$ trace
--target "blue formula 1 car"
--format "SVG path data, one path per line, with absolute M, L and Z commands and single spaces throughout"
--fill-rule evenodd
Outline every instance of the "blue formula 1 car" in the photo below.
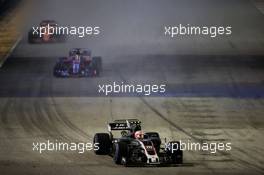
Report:
M 54 67 L 53 73 L 55 77 L 95 77 L 99 76 L 102 70 L 102 58 L 100 57 L 92 57 L 91 55 L 91 51 L 88 49 L 76 48 L 69 50 L 69 56 L 67 57 L 61 57 L 57 62 Z

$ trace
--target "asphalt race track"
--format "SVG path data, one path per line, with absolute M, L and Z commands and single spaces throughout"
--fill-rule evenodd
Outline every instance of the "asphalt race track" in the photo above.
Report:
M 112 174 L 137 174 L 141 175 L 150 174 L 156 175 L 197 174 L 264 174 L 264 168 L 264 118 L 264 17 L 250 1 L 216 1 L 206 0 L 198 1 L 148 0 L 142 1 L 114 0 L 107 2 L 102 0 L 82 1 L 41 0 L 32 2 L 32 12 L 25 22 L 25 31 L 22 40 L 0 70 L 0 174 L 6 175 L 13 174 L 55 174 L 89 174 L 93 175 Z M 41 153 L 32 150 L 32 142 L 60 141 L 67 142 L 91 142 L 95 133 L 107 131 L 106 122 L 123 118 L 137 118 L 142 121 L 144 131 L 158 131 L 162 138 L 195 142 L 232 142 L 232 151 L 219 151 L 213 154 L 207 151 L 184 151 L 184 164 L 171 167 L 124 167 L 115 165 L 109 156 L 97 156 L 91 151 L 87 151 L 82 154 L 72 151 L 48 151 Z M 103 29 L 103 34 L 99 37 L 78 38 L 70 37 L 68 43 L 32 45 L 27 44 L 27 31 L 32 25 L 36 25 L 43 19 L 55 19 L 65 25 L 100 25 Z M 71 47 L 90 47 L 95 55 L 103 56 L 103 74 L 96 78 L 55 78 L 52 71 L 58 57 L 67 55 Z M 163 25 L 185 23 L 207 25 L 232 25 L 234 35 L 217 39 L 193 37 L 194 38 L 169 39 L 163 36 Z M 167 88 L 165 94 L 154 94 L 149 97 L 126 93 L 108 96 L 98 93 L 98 85 L 111 83 L 115 81 L 136 84 L 166 84 Z

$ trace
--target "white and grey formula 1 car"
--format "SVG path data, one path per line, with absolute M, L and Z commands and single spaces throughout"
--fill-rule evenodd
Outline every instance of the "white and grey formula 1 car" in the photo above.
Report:
M 94 144 L 98 145 L 99 149 L 95 149 L 95 154 L 100 155 L 108 155 L 112 156 L 115 163 L 117 164 L 121 164 L 125 166 L 142 166 L 151 165 L 158 166 L 171 165 L 182 164 L 183 160 L 183 154 L 182 150 L 171 148 L 177 144 L 179 148 L 179 142 L 169 142 L 165 144 L 167 146 L 162 147 L 160 136 L 157 132 L 149 132 L 143 133 L 141 130 L 141 122 L 137 119 L 124 119 L 122 120 L 116 120 L 108 124 L 109 133 L 96 133 L 94 137 Z M 113 133 L 116 129 L 121 131 L 121 137 L 117 138 L 114 138 Z

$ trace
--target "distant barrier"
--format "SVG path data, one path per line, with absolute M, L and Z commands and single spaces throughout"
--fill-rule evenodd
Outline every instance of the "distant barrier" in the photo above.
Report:
M 0 0 L 0 8 L 4 3 L 8 0 Z
M 21 0 L 0 0 L 0 15 L 2 15 L 7 11 L 10 9 L 12 9 L 15 5 L 16 7 L 16 4 Z
M 7 2 L 7 0 L 0 0 L 0 14 L 1 14 L 5 11 Z

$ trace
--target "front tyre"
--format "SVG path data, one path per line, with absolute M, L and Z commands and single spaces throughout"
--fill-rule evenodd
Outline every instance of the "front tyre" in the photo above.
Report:
M 180 143 L 177 141 L 172 141 L 174 142 L 169 142 L 166 152 L 168 157 L 169 157 L 170 163 L 175 164 L 182 164 L 183 162 L 183 152 L 180 148 Z
M 92 60 L 92 67 L 93 71 L 97 72 L 96 73 L 95 76 L 99 76 L 102 71 L 102 58 L 100 57 L 93 57 Z
M 118 142 L 114 144 L 114 152 L 113 159 L 116 164 L 122 164 L 126 165 L 127 163 L 127 147 L 126 143 L 122 142 Z

